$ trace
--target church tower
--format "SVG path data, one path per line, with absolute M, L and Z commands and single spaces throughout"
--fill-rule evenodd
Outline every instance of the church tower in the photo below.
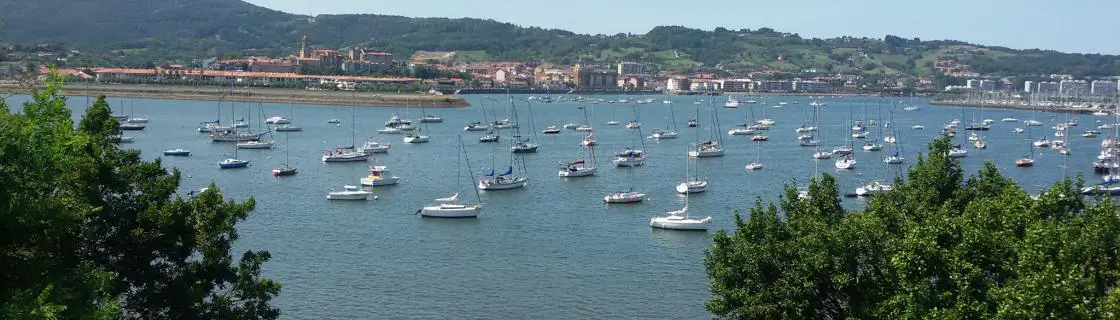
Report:
M 304 35 L 301 41 L 301 45 L 298 57 L 302 59 L 312 58 L 311 49 L 309 45 L 309 41 L 308 36 Z

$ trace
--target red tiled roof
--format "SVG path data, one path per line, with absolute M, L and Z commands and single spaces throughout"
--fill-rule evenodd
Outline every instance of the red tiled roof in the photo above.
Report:
M 418 78 L 398 77 L 375 77 L 353 76 L 339 76 L 307 75 L 292 73 L 264 72 L 228 71 L 207 70 L 199 69 L 186 69 L 188 70 L 177 71 L 172 74 L 187 76 L 213 76 L 235 78 L 282 78 L 299 79 L 310 78 L 340 81 L 418 81 Z M 138 69 L 116 68 L 102 68 L 95 69 L 97 73 L 110 74 L 149 75 L 157 75 L 157 69 Z

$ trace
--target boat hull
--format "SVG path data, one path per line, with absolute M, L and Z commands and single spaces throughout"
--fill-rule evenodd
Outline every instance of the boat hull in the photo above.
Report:
M 605 203 L 614 204 L 620 204 L 635 203 L 642 202 L 646 195 L 642 193 L 631 192 L 629 193 L 618 193 L 609 195 L 603 198 Z
M 407 136 L 403 138 L 403 142 L 412 144 L 425 143 L 430 142 L 430 137 L 426 136 Z
M 362 186 L 383 186 L 394 185 L 399 183 L 399 177 L 382 177 L 381 179 L 361 178 L 360 182 Z
M 367 200 L 372 193 L 359 193 L 341 192 L 336 193 L 330 193 L 325 197 L 329 200 L 357 201 L 362 201 Z
M 682 183 L 677 185 L 675 188 L 676 192 L 680 194 L 690 194 L 701 193 L 705 192 L 708 186 L 706 182 L 700 185 L 694 184 Z
M 689 151 L 688 154 L 691 157 L 700 157 L 698 158 L 707 157 L 718 157 L 724 155 L 724 149 L 719 149 L 717 150 L 698 150 L 700 151 L 695 150 Z
M 559 177 L 585 177 L 594 175 L 597 171 L 597 168 L 593 167 L 588 168 L 587 167 L 579 169 L 574 171 L 561 169 L 558 172 Z
M 671 230 L 692 231 L 708 231 L 712 225 L 710 217 L 703 219 L 676 219 L 668 217 L 653 217 L 650 221 L 650 226 L 654 228 Z
M 247 168 L 249 164 L 249 162 L 248 161 L 226 162 L 224 161 L 219 163 L 219 167 L 222 169 Z
M 477 218 L 481 211 L 481 206 L 464 206 L 461 208 L 450 208 L 439 206 L 432 206 L 428 207 L 423 207 L 419 213 L 422 217 L 437 218 Z
M 356 162 L 367 161 L 370 155 L 363 153 L 351 153 L 349 154 L 324 156 L 321 158 L 322 162 Z
M 166 156 L 181 156 L 185 157 L 186 156 L 190 156 L 190 151 L 183 150 L 181 151 L 176 151 L 168 150 L 170 151 L 165 151 L 162 153 Z
M 528 178 L 518 177 L 516 178 L 508 178 L 503 181 L 499 181 L 495 179 L 481 179 L 477 187 L 481 190 L 505 190 L 521 188 L 527 184 Z

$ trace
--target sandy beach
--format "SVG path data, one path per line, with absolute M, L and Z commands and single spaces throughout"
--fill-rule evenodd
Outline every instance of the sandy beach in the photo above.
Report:
M 309 104 L 318 105 L 352 105 L 370 107 L 416 106 L 421 103 L 427 108 L 442 108 L 465 107 L 470 105 L 462 97 L 446 95 L 441 96 L 433 95 L 361 92 L 351 91 L 313 91 L 301 89 L 261 88 L 236 88 L 230 93 L 227 88 L 210 86 L 145 85 L 125 84 L 98 84 L 70 83 L 63 88 L 62 93 L 71 96 L 81 96 L 102 94 L 112 97 L 193 100 L 255 102 Z M 23 94 L 29 93 L 29 89 L 12 84 L 0 84 L 0 92 Z

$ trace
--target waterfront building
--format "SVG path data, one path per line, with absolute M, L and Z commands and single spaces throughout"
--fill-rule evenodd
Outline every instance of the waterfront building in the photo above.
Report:
M 1059 82 L 1059 93 L 1064 96 L 1083 96 L 1089 94 L 1089 83 L 1084 80 L 1063 80 Z
M 752 88 L 750 79 L 727 79 L 723 81 L 723 86 L 722 84 L 723 91 L 728 92 L 749 92 Z
M 670 91 L 677 92 L 689 91 L 691 87 L 691 81 L 686 78 L 669 78 L 666 82 L 666 89 Z
M 573 67 L 572 72 L 576 81 L 576 89 L 613 89 L 617 88 L 618 74 L 612 70 L 595 66 L 577 64 Z
M 1091 84 L 1091 93 L 1096 96 L 1115 96 L 1117 93 L 1117 82 L 1108 80 L 1094 80 Z
M 1046 81 L 1042 82 L 1037 82 L 1036 93 L 1043 96 L 1056 96 L 1060 92 L 1060 88 L 1059 83 L 1050 81 Z
M 1035 84 L 1035 82 L 1028 80 L 1026 81 L 1024 81 L 1023 90 L 1025 92 L 1030 93 L 1035 91 L 1033 87 Z
M 312 58 L 312 50 L 309 44 L 309 38 L 304 34 L 301 41 L 300 50 L 298 53 L 298 58 L 303 59 L 308 59 Z
M 648 65 L 644 63 L 633 62 L 627 61 L 621 61 L 617 66 L 617 74 L 620 76 L 632 75 L 641 74 L 648 74 L 649 70 Z
M 808 92 L 826 92 L 831 90 L 828 83 L 821 81 L 817 81 L 795 80 L 792 85 L 792 90 L 795 91 L 810 93 Z
M 233 82 L 243 86 L 259 86 L 263 87 L 274 86 L 303 85 L 323 83 L 338 83 L 343 82 L 352 83 L 359 86 L 400 84 L 420 84 L 420 79 L 415 78 L 393 77 L 332 76 L 324 75 L 309 75 L 293 73 L 258 72 L 236 71 L 219 71 L 203 69 L 161 69 L 98 68 L 93 70 L 97 73 L 96 81 L 103 83 L 173 83 L 181 81 L 204 83 L 226 83 Z
M 689 88 L 691 91 L 700 92 L 705 92 L 722 91 L 720 82 L 714 80 L 706 79 L 695 79 L 691 81 Z
M 763 92 L 788 92 L 793 91 L 793 83 L 788 80 L 761 80 L 756 82 L 756 90 Z

